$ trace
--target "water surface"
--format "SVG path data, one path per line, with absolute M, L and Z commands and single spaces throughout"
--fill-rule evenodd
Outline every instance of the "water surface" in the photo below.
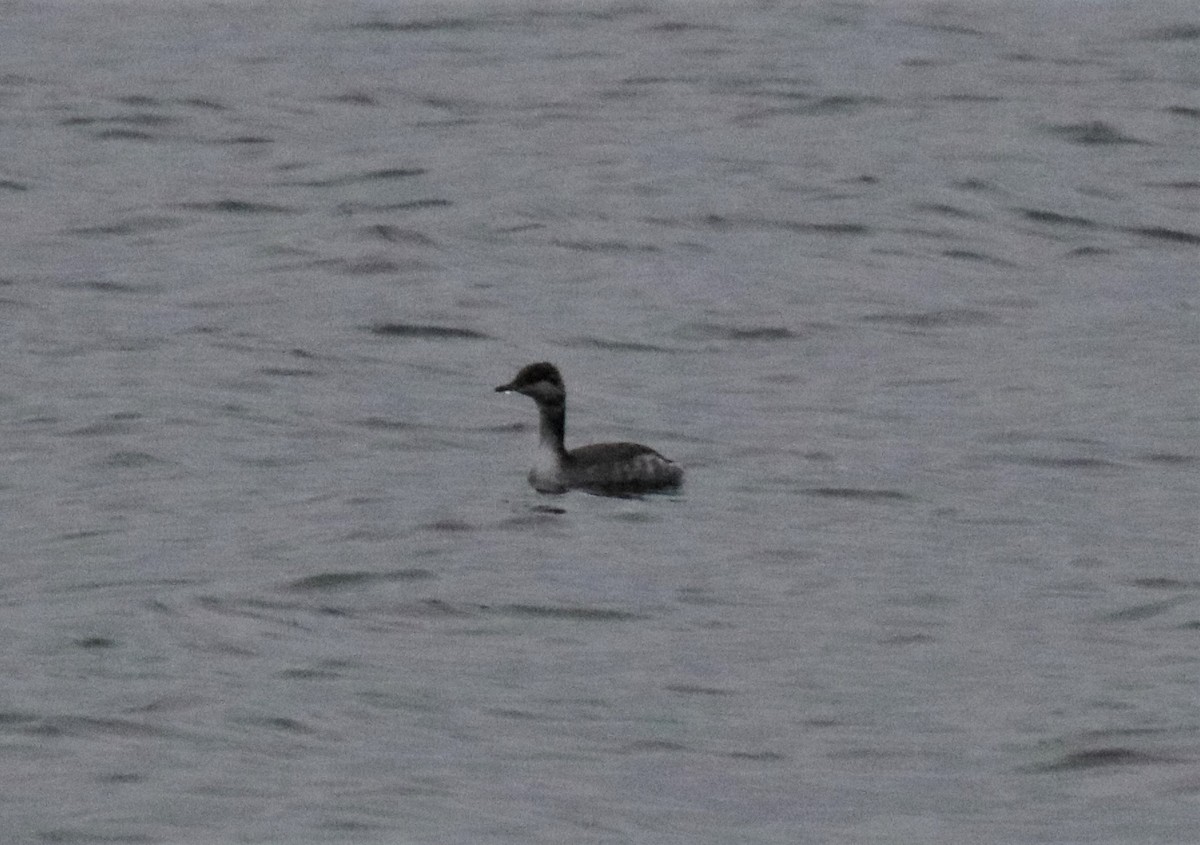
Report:
M 0 216 L 5 232 L 1 461 L 0 833 L 10 842 L 1189 842 L 1200 817 L 1198 474 L 1200 18 L 1189 3 L 460 4 L 456 6 L 133 3 L 11 5 L 0 33 Z M 570 392 L 569 442 L 644 441 L 688 467 L 682 496 L 642 500 L 537 496 L 523 480 L 536 426 L 532 403 L 490 390 L 541 358 L 561 366 Z

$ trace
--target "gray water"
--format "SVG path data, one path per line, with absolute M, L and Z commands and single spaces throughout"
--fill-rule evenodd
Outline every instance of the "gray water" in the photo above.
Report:
M 5 842 L 828 843 L 1195 842 L 1200 821 L 1200 318 L 1200 13 L 1187 2 L 679 4 L 8 3 L 0 25 L 0 301 L 4 316 L 0 401 L 0 839 Z M 688 467 L 683 494 L 642 500 L 537 496 L 524 481 L 536 429 L 533 403 L 491 389 L 541 358 L 561 366 L 570 392 L 569 445 L 621 438 L 649 444 Z

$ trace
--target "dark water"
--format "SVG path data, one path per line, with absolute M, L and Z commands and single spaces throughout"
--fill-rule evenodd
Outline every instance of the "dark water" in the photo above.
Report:
M 1021 842 L 1192 842 L 1200 819 L 1200 399 L 1200 15 L 1192 3 L 976 3 L 302 5 L 10 3 L 0 27 L 0 213 L 3 225 L 0 534 L 0 838 L 7 842 Z M 571 393 L 570 442 L 625 438 L 648 443 L 689 467 L 684 496 L 646 501 L 536 496 L 523 481 L 535 418 L 530 402 L 490 392 L 525 363 L 547 357 L 562 366 Z

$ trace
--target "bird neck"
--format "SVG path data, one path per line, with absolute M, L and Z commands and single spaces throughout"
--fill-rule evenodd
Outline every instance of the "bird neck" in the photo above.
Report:
M 565 427 L 565 402 L 539 402 L 540 426 L 539 435 L 541 444 L 551 449 L 559 455 L 566 455 L 564 443 Z

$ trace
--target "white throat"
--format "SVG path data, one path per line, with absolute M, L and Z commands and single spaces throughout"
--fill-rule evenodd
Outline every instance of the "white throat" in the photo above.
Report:
M 561 457 L 552 443 L 544 440 L 539 441 L 535 454 L 533 466 L 529 474 L 529 480 L 532 486 L 540 492 L 565 492 L 566 486 L 563 477 Z

